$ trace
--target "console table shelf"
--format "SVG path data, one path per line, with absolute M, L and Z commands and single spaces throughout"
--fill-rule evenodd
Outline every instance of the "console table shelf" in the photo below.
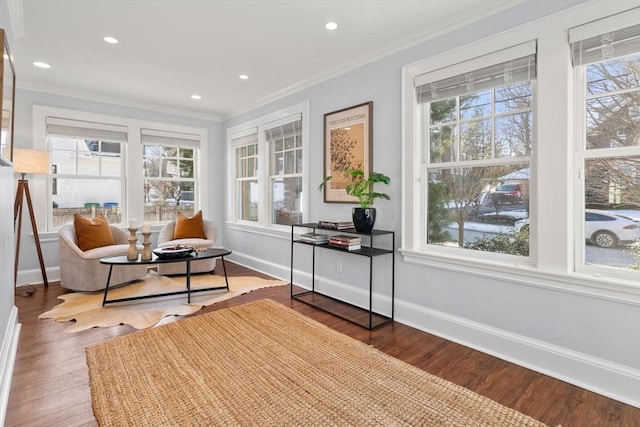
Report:
M 373 230 L 369 233 L 358 232 L 354 229 L 344 229 L 340 230 L 320 228 L 317 223 L 292 224 L 291 235 L 291 278 L 290 285 L 292 298 L 327 312 L 370 330 L 392 322 L 394 318 L 394 296 L 395 238 L 394 231 L 378 230 Z M 368 308 L 363 308 L 324 294 L 316 290 L 315 283 L 315 256 L 316 248 L 338 251 L 368 257 L 369 261 L 369 301 Z M 372 308 L 373 266 L 374 257 L 391 254 L 391 315 L 389 316 L 374 312 Z M 368 245 L 364 244 L 358 250 L 349 250 L 327 244 L 315 244 L 295 238 L 295 228 L 305 228 L 331 235 L 341 234 L 358 235 L 369 239 Z M 294 248 L 296 244 L 312 246 L 312 285 L 311 290 L 300 288 L 294 290 Z M 390 249 L 376 246 L 376 237 L 391 236 L 391 242 Z

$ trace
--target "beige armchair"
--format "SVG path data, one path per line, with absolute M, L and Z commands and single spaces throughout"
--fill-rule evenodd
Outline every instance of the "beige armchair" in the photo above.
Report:
M 100 259 L 107 256 L 126 255 L 129 246 L 127 233 L 115 226 L 110 226 L 111 231 L 115 244 L 82 251 L 78 246 L 75 230 L 73 224 L 66 224 L 59 229 L 59 247 L 61 287 L 76 291 L 96 291 L 105 289 L 110 266 L 99 263 Z M 134 265 L 130 266 L 114 266 L 109 286 L 113 286 L 139 279 L 145 276 L 147 272 L 147 265 Z M 138 245 L 140 251 L 143 245 Z
M 195 238 L 179 239 L 173 239 L 176 222 L 172 221 L 166 224 L 161 230 L 159 234 L 157 243 L 159 248 L 179 245 L 192 246 L 195 248 L 208 248 L 213 247 L 217 238 L 217 229 L 214 223 L 209 220 L 203 219 L 204 233 L 206 239 Z M 167 275 L 186 274 L 186 263 L 181 262 L 179 263 L 170 263 L 158 264 L 157 269 L 159 275 Z M 215 269 L 216 263 L 216 259 L 206 259 L 197 261 L 191 262 L 191 273 L 211 272 Z

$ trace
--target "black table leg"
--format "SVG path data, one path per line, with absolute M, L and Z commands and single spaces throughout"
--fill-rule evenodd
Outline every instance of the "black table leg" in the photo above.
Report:
M 190 303 L 190 266 L 191 260 L 187 260 L 186 263 L 186 281 L 188 300 L 189 305 Z
M 224 258 L 224 256 L 221 256 L 222 265 L 225 279 L 226 287 L 227 291 L 229 291 L 229 287 L 228 280 L 225 263 Z
M 108 276 L 104 293 L 103 301 L 102 306 L 105 306 L 106 303 L 108 290 L 110 282 L 111 275 L 112 273 L 113 265 L 110 265 Z

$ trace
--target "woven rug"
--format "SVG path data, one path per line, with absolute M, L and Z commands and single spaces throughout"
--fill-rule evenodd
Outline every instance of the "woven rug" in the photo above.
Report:
M 229 277 L 229 292 L 225 289 L 191 294 L 191 303 L 187 304 L 187 294 L 176 295 L 109 304 L 105 307 L 102 306 L 104 292 L 79 292 L 64 294 L 57 297 L 64 302 L 41 314 L 40 319 L 54 319 L 59 322 L 76 321 L 64 330 L 68 333 L 77 332 L 96 327 L 107 327 L 124 324 L 140 329 L 151 327 L 167 316 L 184 316 L 192 314 L 207 306 L 262 288 L 287 284 L 288 282 L 277 280 L 268 280 L 251 276 Z M 109 289 L 108 299 L 117 299 L 185 290 L 185 276 L 160 276 L 151 270 L 146 277 L 128 285 Z M 191 276 L 191 289 L 225 286 L 224 277 L 210 274 L 199 274 Z
M 100 426 L 179 426 L 212 425 L 235 426 L 312 426 L 316 425 L 389 426 L 413 425 L 436 426 L 543 426 L 538 421 L 464 388 L 427 373 L 327 327 L 271 300 L 259 300 L 119 337 L 87 348 L 86 353 L 94 414 Z

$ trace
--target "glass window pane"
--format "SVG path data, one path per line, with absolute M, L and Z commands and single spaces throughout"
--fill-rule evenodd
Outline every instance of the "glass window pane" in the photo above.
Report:
M 430 150 L 430 161 L 433 163 L 456 161 L 455 142 L 456 136 L 455 132 L 456 130 L 456 126 L 444 126 L 440 127 L 435 127 L 430 129 L 430 141 L 431 145 Z
M 640 53 L 625 57 L 617 58 L 607 61 L 597 63 L 586 66 L 587 94 L 592 95 L 629 89 L 638 87 L 638 82 L 640 78 Z
M 180 148 L 179 151 L 179 156 L 185 158 L 189 159 L 193 159 L 194 158 L 193 155 L 194 150 L 191 148 Z
M 143 159 L 144 169 L 144 177 L 160 177 L 160 157 L 148 157 Z
M 487 159 L 492 157 L 491 122 L 489 119 L 460 123 L 460 160 L 470 160 Z
M 70 150 L 75 151 L 77 146 L 77 140 L 73 138 L 49 137 L 48 139 L 50 146 L 52 150 Z
M 532 96 L 531 91 L 531 82 L 521 82 L 516 84 L 500 87 L 495 89 L 495 110 L 496 114 L 499 114 L 515 110 L 526 109 L 530 109 Z
M 460 119 L 470 119 L 476 117 L 481 117 L 491 115 L 491 94 L 490 90 L 485 92 L 480 92 L 470 95 L 460 97 Z
M 290 178 L 276 178 L 272 180 L 272 223 L 284 225 L 298 224 L 302 222 L 301 200 L 302 188 L 302 177 L 292 177 Z
M 286 153 L 285 151 L 285 155 L 284 162 L 285 160 L 284 170 L 284 174 L 291 174 L 295 173 L 295 151 L 287 151 Z
M 180 177 L 183 178 L 194 178 L 194 164 L 193 160 L 181 160 L 179 161 L 180 173 Z
M 528 165 L 524 163 L 514 165 L 456 168 L 428 168 L 428 181 L 427 243 L 439 245 L 455 245 L 467 249 L 524 256 L 529 256 L 529 242 L 528 233 L 521 232 L 528 229 L 529 205 L 529 172 Z
M 445 100 L 437 101 L 430 103 L 429 109 L 430 113 L 430 124 L 434 125 L 442 123 L 450 122 L 456 120 L 456 98 L 450 98 Z
M 178 176 L 178 168 L 177 161 L 175 160 L 171 160 L 163 159 L 162 162 L 161 176 L 164 177 L 174 177 Z
M 637 91 L 619 95 L 599 97 L 587 101 L 586 106 L 587 128 L 587 149 L 610 148 L 640 145 L 640 86 Z
M 151 145 L 144 145 L 143 151 L 143 155 L 146 156 L 150 156 L 152 155 L 156 156 L 160 156 L 162 153 L 162 148 L 161 146 Z
M 101 213 L 105 215 L 109 223 L 114 224 L 121 223 L 122 202 L 121 181 L 117 179 L 87 179 L 65 178 L 55 178 L 56 182 L 55 194 L 51 194 L 53 207 L 53 226 L 57 227 L 72 222 L 75 214 L 79 214 L 88 218 L 92 218 Z
M 258 184 L 257 180 L 244 180 L 238 182 L 237 190 L 238 214 L 238 219 L 248 221 L 258 221 Z
M 532 115 L 529 111 L 495 118 L 495 158 L 506 157 L 510 157 L 527 156 L 531 155 L 531 149 L 533 141 L 533 130 Z
M 296 150 L 296 168 L 295 173 L 302 173 L 302 150 L 300 149 L 298 150 Z
M 87 175 L 100 176 L 100 158 L 91 154 L 85 152 L 83 153 L 79 153 L 77 161 L 77 167 L 79 175 Z
M 295 140 L 294 136 L 290 136 L 290 137 L 285 138 L 284 144 L 284 148 L 287 150 L 291 150 L 291 149 L 295 148 Z
M 65 151 L 55 150 L 51 152 L 51 161 L 52 165 L 56 165 L 58 174 L 68 174 L 66 175 L 76 174 L 76 151 Z
M 167 157 L 177 157 L 178 148 L 176 147 L 171 147 L 163 146 L 162 149 L 162 156 Z

